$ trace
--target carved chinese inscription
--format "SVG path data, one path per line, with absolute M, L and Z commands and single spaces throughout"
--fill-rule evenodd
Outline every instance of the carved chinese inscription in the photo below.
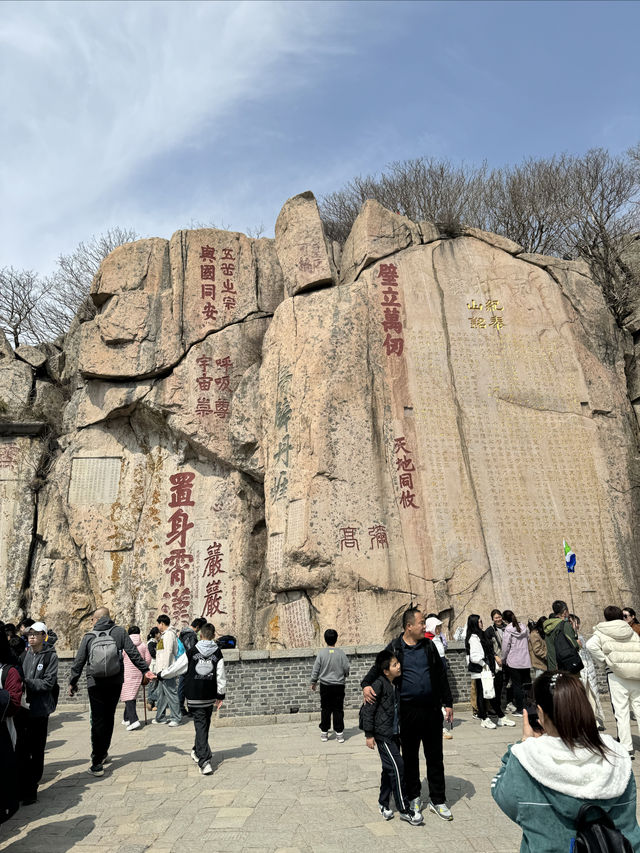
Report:
M 68 500 L 70 505 L 107 504 L 112 504 L 117 500 L 122 462 L 122 457 L 74 457 L 72 461 L 71 475 L 69 485 Z

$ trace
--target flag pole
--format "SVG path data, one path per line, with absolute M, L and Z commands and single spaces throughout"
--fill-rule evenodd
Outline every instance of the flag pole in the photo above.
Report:
M 572 612 L 574 614 L 576 614 L 575 608 L 571 583 L 571 572 L 567 572 L 568 576 L 569 589 Z

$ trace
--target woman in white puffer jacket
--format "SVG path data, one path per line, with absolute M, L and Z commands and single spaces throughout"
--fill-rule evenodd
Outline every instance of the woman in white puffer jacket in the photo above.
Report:
M 606 665 L 609 690 L 617 725 L 619 740 L 633 758 L 634 754 L 630 723 L 630 705 L 634 712 L 640 734 L 640 636 L 622 619 L 622 610 L 614 605 L 604 608 L 605 621 L 597 624 L 592 637 L 587 641 L 586 646 L 595 661 Z

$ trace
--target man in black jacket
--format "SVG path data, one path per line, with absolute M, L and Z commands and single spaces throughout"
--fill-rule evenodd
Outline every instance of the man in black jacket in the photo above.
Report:
M 444 820 L 453 820 L 452 815 L 446 803 L 442 740 L 442 707 L 445 706 L 445 717 L 448 722 L 453 720 L 452 698 L 444 663 L 432 641 L 424 637 L 425 618 L 417 607 L 410 607 L 403 615 L 403 633 L 385 647 L 400 661 L 402 673 L 399 679 L 400 704 L 399 708 L 401 749 L 404 762 L 406 786 L 411 810 L 419 813 L 421 786 L 419 763 L 419 750 L 422 743 L 427 765 L 427 776 L 430 796 L 429 809 Z M 374 665 L 361 682 L 365 702 L 370 703 L 375 700 L 375 693 L 371 686 L 377 675 Z
M 71 698 L 77 691 L 77 684 L 86 663 L 87 665 L 87 687 L 91 712 L 91 731 L 92 753 L 89 772 L 96 776 L 103 776 L 103 765 L 107 758 L 113 732 L 115 712 L 119 699 L 124 679 L 124 664 L 122 656 L 123 649 L 134 665 L 151 679 L 157 677 L 151 672 L 124 628 L 115 625 L 106 606 L 94 611 L 94 629 L 84 635 L 72 666 L 68 693 Z M 104 665 L 105 671 L 98 671 L 98 658 Z M 111 673 L 111 662 L 117 654 L 117 660 Z

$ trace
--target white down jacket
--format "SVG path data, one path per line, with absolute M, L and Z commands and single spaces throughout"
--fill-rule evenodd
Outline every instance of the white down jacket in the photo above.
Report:
M 623 678 L 640 681 L 640 637 L 624 620 L 613 620 L 599 623 L 595 626 L 593 636 L 588 640 L 586 645 L 588 650 L 596 661 L 603 663 L 615 674 Z

